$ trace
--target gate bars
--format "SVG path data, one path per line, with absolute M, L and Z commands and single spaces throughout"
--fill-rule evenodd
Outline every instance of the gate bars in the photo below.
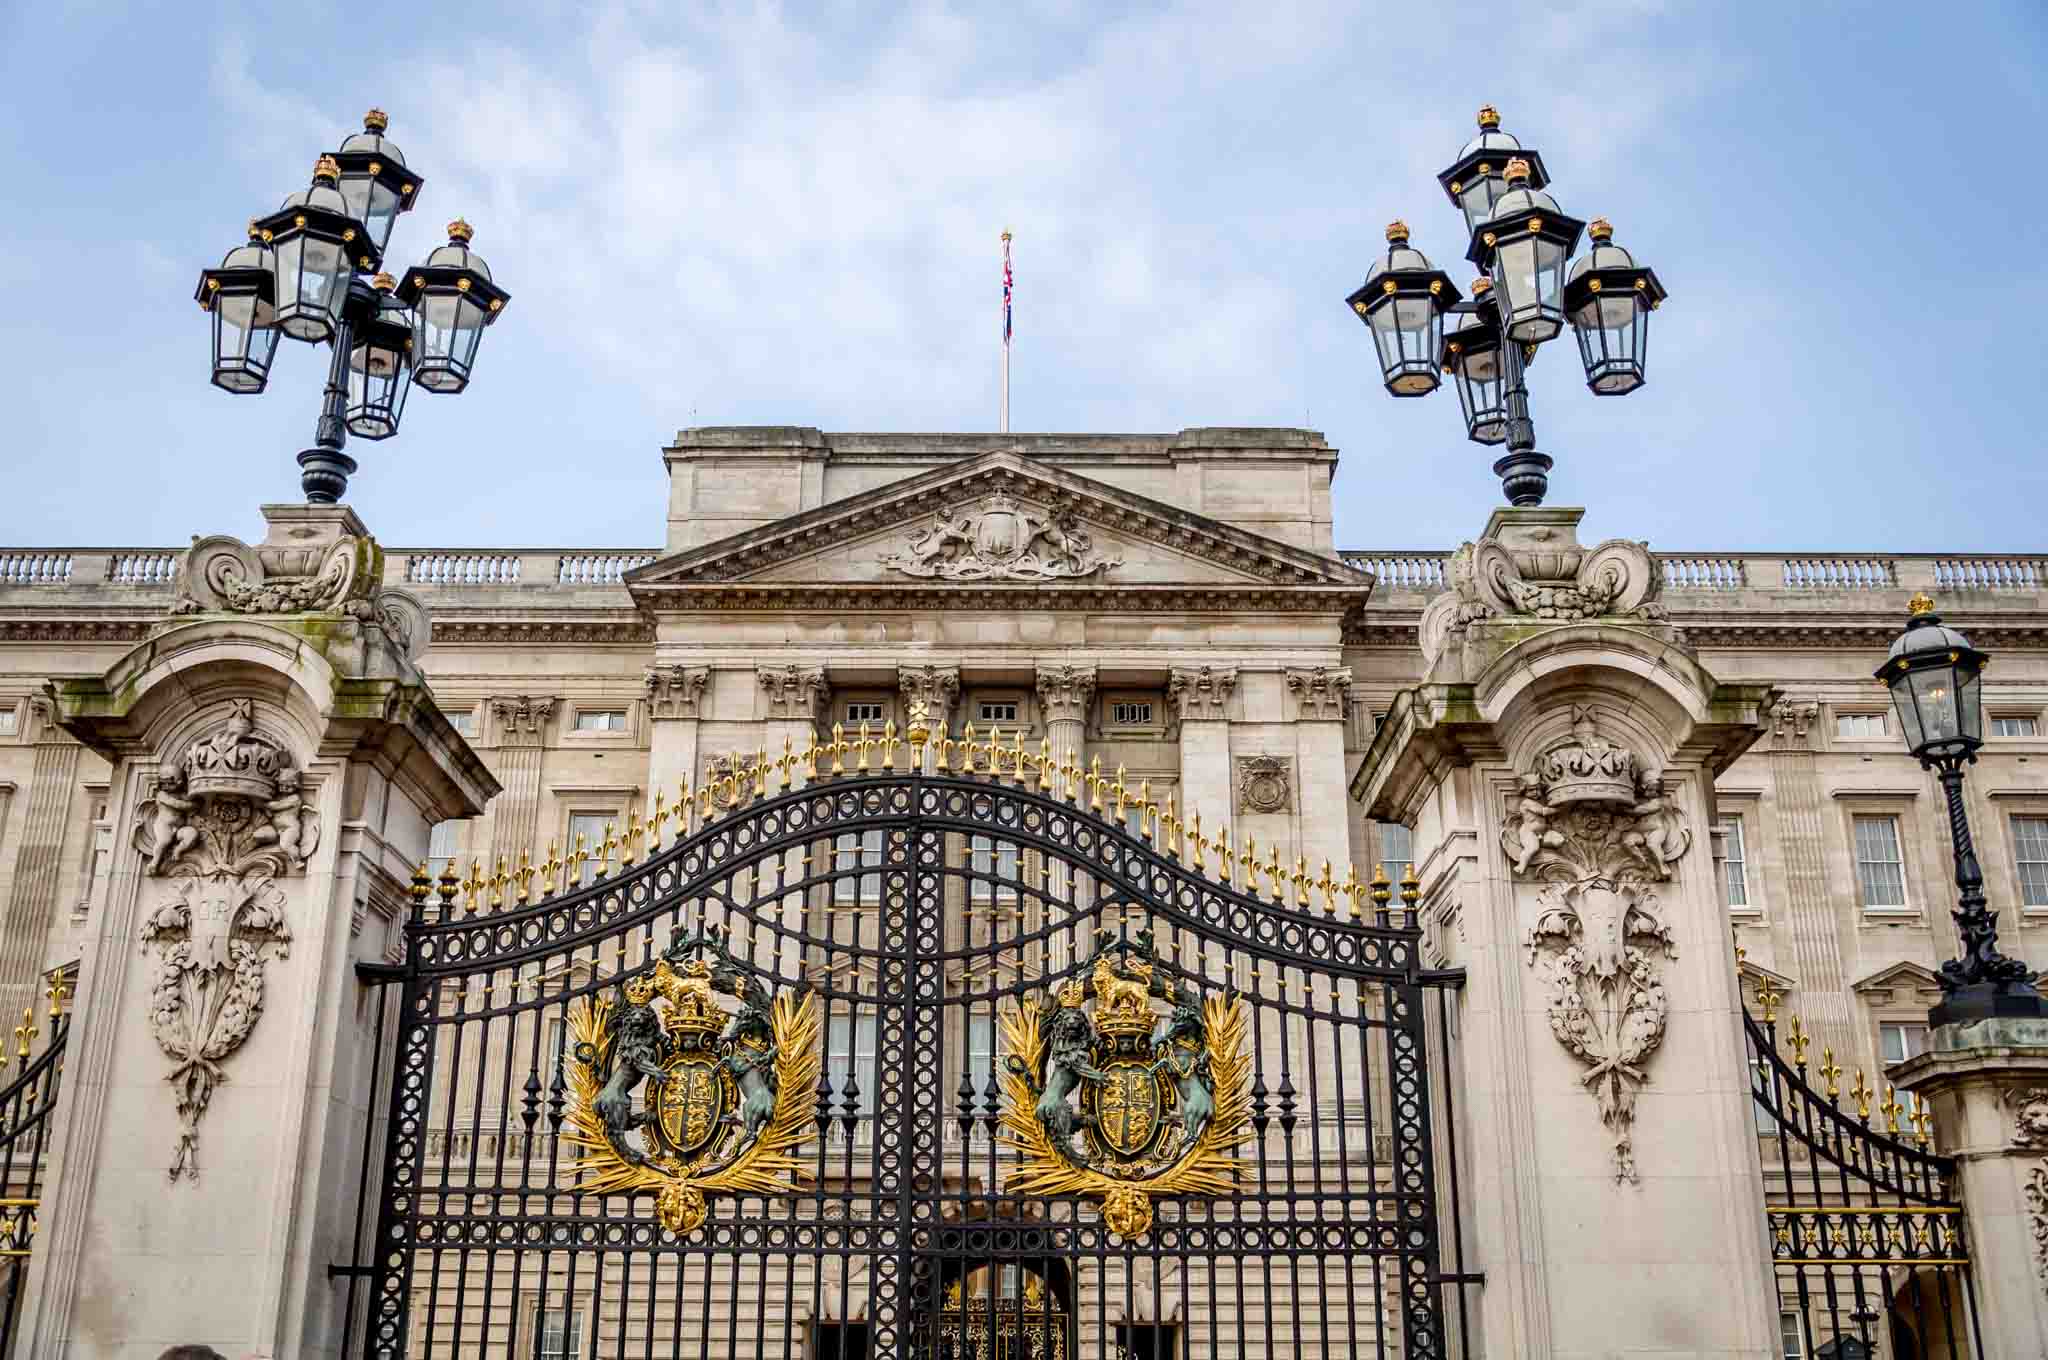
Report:
M 977 1319 L 1020 1360 L 1207 1358 L 1279 1350 L 1326 1357 L 1463 1355 L 1468 1313 L 1455 1196 L 1439 1192 L 1439 1166 L 1454 1180 L 1448 975 L 1422 968 L 1412 873 L 1396 908 L 1383 873 L 1373 885 L 1215 837 L 1118 777 L 999 741 L 930 741 L 914 724 L 903 770 L 894 730 L 745 762 L 588 850 L 416 884 L 397 1004 L 384 1168 L 370 1253 L 367 1356 L 960 1357 Z M 664 953 L 708 936 L 762 994 L 815 999 L 824 1050 L 798 1182 L 789 1194 L 711 1193 L 702 1226 L 671 1235 L 658 1222 L 653 1193 L 593 1193 L 563 1128 L 575 1096 L 572 1010 L 652 975 Z M 1003 1132 L 1004 1018 L 1088 981 L 1087 961 L 1106 942 L 1145 941 L 1170 991 L 1243 1001 L 1252 1084 L 1234 1194 L 1156 1197 L 1149 1232 L 1119 1237 L 1089 1194 L 1006 1194 L 1020 1156 Z
M 1890 1085 L 1874 1089 L 1858 1069 L 1847 1093 L 1856 1106 L 1853 1116 L 1842 1107 L 1842 1069 L 1828 1048 L 1809 1078 L 1812 1037 L 1795 1015 L 1781 1033 L 1776 1006 L 1784 998 L 1765 981 L 1758 994 L 1761 1020 L 1744 1011 L 1758 1131 L 1778 1160 L 1764 1167 L 1764 1207 L 1771 1239 L 1785 1353 L 1802 1357 L 1887 1355 L 1928 1360 L 1982 1360 L 1983 1352 L 1970 1273 L 1969 1251 L 1954 1159 L 1932 1153 L 1927 1111 L 1901 1103 Z
M 25 1009 L 10 1046 L 0 1040 L 0 1074 L 13 1061 L 20 1061 L 20 1071 L 0 1089 L 0 1275 L 0 1358 L 12 1354 L 40 1211 L 45 1156 L 50 1134 L 50 1114 L 56 1103 L 72 1016 L 64 1009 L 69 987 L 61 974 L 49 985 L 47 1030 L 39 1029 L 33 1008 Z

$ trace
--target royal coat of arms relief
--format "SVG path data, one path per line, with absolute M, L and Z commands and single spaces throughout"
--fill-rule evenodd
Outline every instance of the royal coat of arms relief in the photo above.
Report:
M 1100 552 L 1080 519 L 1071 509 L 1057 508 L 1047 511 L 1022 504 L 1005 492 L 995 492 L 971 510 L 939 509 L 930 528 L 912 533 L 905 552 L 885 554 L 879 564 L 910 576 L 960 581 L 997 580 L 1037 581 L 1086 578 L 1121 564 L 1121 559 Z
M 1005 1187 L 1013 1195 L 1083 1193 L 1100 1199 L 1106 1224 L 1126 1241 L 1144 1238 L 1153 1223 L 1152 1198 L 1167 1195 L 1218 1195 L 1232 1192 L 1239 1169 L 1235 1149 L 1249 1139 L 1251 1061 L 1245 1043 L 1248 1020 L 1243 1000 L 1235 995 L 1208 997 L 1163 975 L 1149 931 L 1122 942 L 1099 936 L 1086 983 L 1076 976 L 1002 1019 L 1005 1050 L 1003 1141 L 1021 1156 Z
M 594 996 L 571 1005 L 568 1015 L 573 1047 L 565 1139 L 583 1151 L 575 1166 L 584 1188 L 600 1194 L 652 1190 L 661 1224 L 679 1237 L 695 1233 L 709 1214 L 708 1192 L 759 1194 L 793 1193 L 803 1166 L 793 1152 L 814 1130 L 810 1104 L 819 1073 L 819 1024 L 815 992 L 770 994 L 753 972 L 731 955 L 716 929 L 679 940 L 644 974 L 627 981 L 616 997 Z M 720 998 L 738 1002 L 729 1011 Z

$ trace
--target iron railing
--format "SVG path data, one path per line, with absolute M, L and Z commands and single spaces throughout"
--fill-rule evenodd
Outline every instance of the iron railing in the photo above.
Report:
M 10 1046 L 0 1045 L 0 1073 L 18 1061 L 21 1070 L 0 1089 L 0 1358 L 12 1355 L 44 1195 L 43 1172 L 51 1131 L 51 1113 L 56 1103 L 71 1019 L 65 1008 L 67 986 L 61 979 L 51 982 L 46 1028 L 38 1026 L 34 1008 L 25 1009 Z

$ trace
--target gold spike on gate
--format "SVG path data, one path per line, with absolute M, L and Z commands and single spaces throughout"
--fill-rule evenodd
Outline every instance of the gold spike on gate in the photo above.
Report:
M 408 895 L 416 909 L 425 904 L 433 890 L 433 883 L 429 873 L 429 863 L 423 859 L 415 869 L 408 890 Z
M 1420 885 L 1411 862 L 1407 866 L 1400 884 L 1400 896 L 1406 913 L 1404 926 L 1413 929 L 1419 921 L 1419 911 Z
M 883 754 L 881 767 L 884 772 L 893 773 L 896 769 L 896 749 L 900 744 L 892 717 L 885 722 L 881 744 Z
M 450 855 L 436 883 L 436 890 L 444 917 L 449 913 L 460 889 L 460 880 L 457 874 L 454 857 Z
M 857 756 L 854 772 L 863 774 L 870 773 L 870 753 L 872 746 L 869 735 L 867 722 L 864 718 L 859 724 L 854 748 Z
M 1161 821 L 1163 851 L 1169 859 L 1179 860 L 1181 856 L 1181 845 L 1182 827 L 1177 815 L 1175 795 L 1169 791 Z
M 1284 893 L 1287 882 L 1286 872 L 1280 860 L 1277 841 L 1269 849 L 1269 861 L 1266 871 L 1269 877 L 1268 900 L 1274 904 L 1281 904 L 1284 900 Z
M 1822 1078 L 1830 1106 L 1838 1104 L 1840 1092 L 1839 1079 L 1843 1070 L 1836 1061 L 1832 1047 L 1823 1045 L 1823 1062 L 1817 1070 L 1817 1075 Z
M 793 748 L 793 739 L 786 734 L 783 754 L 776 762 L 779 777 L 778 790 L 786 793 L 792 786 L 792 771 L 798 760 Z
M 1213 844 L 1219 856 L 1218 880 L 1225 886 L 1231 886 L 1234 881 L 1235 862 L 1230 841 L 1230 832 L 1227 824 L 1219 827 L 1218 834 Z
M 1377 863 L 1370 887 L 1370 897 L 1374 904 L 1375 925 L 1386 926 L 1390 924 L 1388 905 L 1392 897 L 1391 885 L 1383 863 Z
M 582 886 L 584 864 L 589 858 L 586 848 L 584 834 L 579 832 L 576 836 L 573 848 L 568 860 L 568 886 L 574 888 Z
M 662 836 L 665 825 L 671 814 L 665 805 L 665 793 L 657 787 L 654 802 L 654 810 L 648 824 L 651 853 L 658 853 L 662 848 Z
M 1058 771 L 1049 736 L 1042 739 L 1038 756 L 1039 779 L 1038 788 L 1041 792 L 1057 792 L 1056 775 Z
M 526 906 L 530 900 L 530 884 L 535 872 L 530 861 L 529 852 L 521 850 L 517 866 L 512 876 L 513 880 L 516 885 L 516 903 L 520 906 Z

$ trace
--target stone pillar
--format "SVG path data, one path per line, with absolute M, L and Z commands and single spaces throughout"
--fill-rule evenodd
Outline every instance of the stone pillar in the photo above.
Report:
M 32 1262 L 18 1355 L 151 1360 L 172 1345 L 201 1344 L 240 1358 L 337 1354 L 347 1288 L 326 1267 L 356 1259 L 361 1148 L 373 1100 L 373 1038 L 384 1001 L 355 971 L 394 954 L 410 876 L 434 821 L 476 814 L 499 785 L 439 711 L 414 661 L 427 645 L 425 612 L 404 592 L 379 589 L 382 554 L 345 507 L 265 507 L 272 534 L 257 548 L 222 538 L 196 540 L 179 575 L 186 602 L 106 673 L 52 682 L 57 720 L 111 763 L 111 817 L 122 830 L 94 903 L 46 1181 L 53 1188 Z
M 51 704 L 40 699 L 32 701 L 34 760 L 22 838 L 17 854 L 13 890 L 0 930 L 0 1014 L 15 1015 L 34 1002 L 41 989 L 40 976 L 63 879 L 63 846 L 77 792 L 81 745 L 56 722 Z
M 2048 1021 L 2010 1018 L 1933 1028 L 1931 1049 L 1889 1071 L 1899 1089 L 1913 1091 L 1929 1104 L 1940 1151 L 1958 1161 L 1978 1323 L 1986 1356 L 2048 1355 Z
M 1349 774 L 1345 758 L 1346 717 L 1351 676 L 1349 669 L 1319 666 L 1308 668 L 1287 668 L 1284 679 L 1294 707 L 1297 766 L 1301 790 L 1345 788 Z M 1319 879 L 1326 863 L 1340 873 L 1351 857 L 1347 813 L 1342 805 L 1314 805 L 1305 801 L 1297 810 L 1297 857 L 1306 861 L 1309 879 Z
M 1430 959 L 1464 970 L 1457 1026 L 1468 1268 L 1485 1272 L 1480 1308 L 1485 1351 L 1493 1360 L 1642 1354 L 1753 1357 L 1776 1353 L 1776 1309 L 1734 969 L 1709 843 L 1715 776 L 1761 734 L 1768 689 L 1720 684 L 1699 666 L 1656 600 L 1661 578 L 1644 545 L 1616 540 L 1585 550 L 1575 542 L 1576 508 L 1497 510 L 1483 537 L 1453 558 L 1453 587 L 1423 614 L 1424 683 L 1400 696 L 1351 788 L 1372 816 L 1415 825 L 1418 845 L 1439 847 L 1423 928 Z
M 923 756 L 922 772 L 929 774 L 935 771 L 937 754 L 936 740 L 950 730 L 950 718 L 960 692 L 959 667 L 924 664 L 898 667 L 899 690 L 905 703 L 904 730 L 908 730 L 911 706 L 924 703 L 928 726 L 934 735 Z
M 1179 754 L 1183 815 L 1191 819 L 1198 814 L 1203 818 L 1203 838 L 1209 839 L 1230 822 L 1233 796 L 1229 730 L 1229 717 L 1238 678 L 1235 668 L 1205 666 L 1172 668 L 1169 678 L 1168 699 L 1179 724 Z M 1213 866 L 1213 861 L 1205 859 L 1205 866 Z
M 500 696 L 492 698 L 488 706 L 495 726 L 500 753 L 495 772 L 504 789 L 491 806 L 492 827 L 491 859 L 484 867 L 488 874 L 497 863 L 515 867 L 522 852 L 529 854 L 535 864 L 548 858 L 545 845 L 535 843 L 545 742 L 557 700 L 546 696 Z
M 1819 714 L 1817 701 L 1784 696 L 1771 705 L 1770 762 L 1777 817 L 1775 827 L 1783 858 L 1783 877 L 1772 885 L 1781 888 L 1792 955 L 1788 968 L 1798 982 L 1798 1008 L 1803 1019 L 1813 1026 L 1818 1043 L 1840 1058 L 1864 1049 L 1856 1034 L 1840 936 L 1841 923 L 1831 897 L 1827 877 L 1825 839 L 1825 803 L 1816 766 L 1812 727 Z
M 694 789 L 699 771 L 699 729 L 711 676 L 708 667 L 672 664 L 652 666 L 645 674 L 646 705 L 650 723 L 649 788 L 673 799 L 686 782 Z
M 1041 664 L 1036 671 L 1036 693 L 1047 724 L 1047 737 L 1056 760 L 1072 759 L 1076 764 L 1086 766 L 1087 723 L 1096 688 L 1096 669 L 1093 665 Z
M 758 718 L 765 723 L 764 736 L 771 760 L 780 759 L 786 748 L 799 755 L 821 735 L 820 727 L 829 710 L 831 692 L 822 665 L 788 664 L 757 667 Z M 799 764 L 792 777 L 799 784 L 805 779 L 805 768 Z M 716 753 L 700 752 L 700 761 L 707 761 Z

